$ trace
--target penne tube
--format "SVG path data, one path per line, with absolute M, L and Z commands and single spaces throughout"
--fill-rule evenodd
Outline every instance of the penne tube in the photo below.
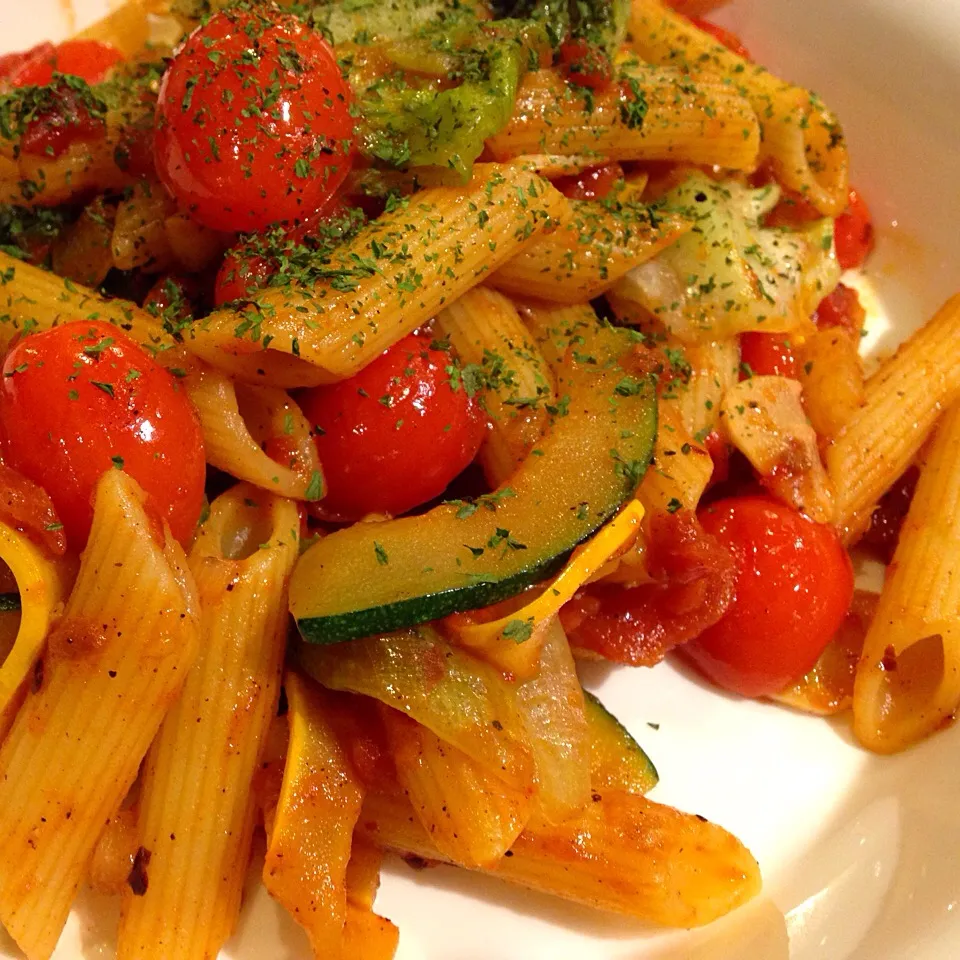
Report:
M 201 599 L 200 652 L 178 699 L 166 717 L 146 761 L 139 808 L 139 842 L 150 854 L 147 885 L 124 890 L 116 953 L 119 960 L 154 957 L 159 947 L 167 960 L 215 957 L 236 926 L 255 818 L 251 787 L 269 725 L 276 712 L 286 637 L 286 585 L 298 552 L 299 519 L 296 504 L 241 483 L 215 499 L 190 553 L 189 564 Z
M 934 732 L 952 719 L 960 703 L 960 461 L 960 405 L 955 403 L 941 419 L 921 465 L 920 477 L 880 597 L 877 610 L 863 644 L 863 652 L 857 667 L 853 703 L 854 731 L 863 745 L 879 753 L 895 752 Z
M 323 491 L 321 468 L 309 423 L 300 409 L 287 393 L 279 389 L 238 384 L 221 372 L 198 363 L 184 381 L 186 391 L 198 414 L 204 439 L 204 450 L 207 461 L 215 467 L 272 493 L 296 499 L 318 499 Z
M 514 165 L 479 164 L 467 186 L 427 188 L 371 223 L 341 250 L 332 254 L 325 271 L 330 280 L 309 288 L 293 286 L 267 288 L 240 312 L 223 308 L 195 325 L 190 349 L 214 365 L 250 382 L 284 387 L 311 386 L 352 376 L 386 349 L 479 283 L 547 228 L 552 228 L 566 206 L 565 198 L 546 181 Z
M 682 71 L 648 66 L 634 60 L 620 66 L 620 81 L 608 90 L 593 92 L 585 99 L 581 89 L 568 85 L 555 70 L 542 70 L 526 74 L 521 81 L 512 118 L 503 130 L 487 140 L 487 148 L 498 162 L 529 154 L 595 155 L 608 160 L 657 160 L 707 165 L 749 171 L 756 168 L 759 144 L 759 124 L 750 103 L 728 84 L 707 77 L 694 81 Z
M 11 571 L 19 596 L 20 613 L 15 637 L 9 652 L 0 656 L 0 743 L 9 730 L 24 694 L 24 684 L 33 671 L 49 631 L 62 614 L 65 595 L 63 571 L 49 555 L 28 536 L 6 523 L 0 521 L 0 560 Z
M 542 355 L 550 367 L 556 366 L 563 360 L 572 340 L 586 330 L 594 330 L 598 322 L 596 314 L 592 306 L 586 303 L 570 306 L 560 306 L 517 300 L 516 304 L 520 317 L 533 337 Z
M 74 320 L 101 320 L 114 324 L 136 341 L 162 364 L 174 367 L 184 362 L 184 354 L 171 330 L 166 329 L 161 321 L 131 302 L 103 297 L 91 290 L 48 271 L 21 261 L 0 250 L 0 351 L 6 351 L 15 335 L 37 329 L 42 330 Z
M 104 823 L 119 810 L 164 715 L 186 677 L 197 651 L 198 619 L 195 590 L 180 546 L 143 511 L 144 492 L 125 473 L 111 469 L 102 476 L 96 491 L 93 526 L 63 618 L 51 633 L 35 680 L 0 752 L 0 920 L 30 960 L 43 960 L 52 953 L 79 886 L 86 874 Z
M 751 899 L 760 889 L 760 871 L 750 852 L 730 833 L 705 820 L 650 801 L 641 796 L 611 792 L 596 795 L 581 814 L 557 826 L 532 825 L 522 833 L 506 858 L 482 871 L 508 881 L 601 909 L 625 914 L 669 926 L 690 927 L 706 924 Z M 389 849 L 428 860 L 444 860 L 403 796 L 374 793 L 367 796 L 359 822 L 359 834 Z
M 682 421 L 682 411 L 676 399 L 661 399 L 658 408 L 658 426 L 652 466 L 647 470 L 636 495 L 649 513 L 672 513 L 682 508 L 694 511 L 712 476 L 713 462 L 709 453 L 687 430 Z M 632 566 L 643 562 L 643 550 L 626 554 L 621 560 L 621 565 Z
M 369 910 L 364 910 L 348 902 L 340 957 L 344 960 L 392 960 L 399 945 L 399 930 L 393 923 Z
M 92 39 L 111 44 L 128 57 L 137 54 L 149 43 L 157 43 L 166 38 L 172 48 L 175 37 L 173 26 L 176 22 L 169 12 L 170 0 L 127 0 L 104 17 L 80 32 L 77 36 L 83 39 Z
M 40 154 L 19 153 L 15 160 L 0 155 L 0 204 L 11 204 L 28 207 L 53 207 L 94 191 L 100 192 L 106 189 L 122 189 L 133 179 L 116 165 L 115 158 L 116 141 L 109 135 L 95 140 L 71 144 L 64 152 L 55 158 Z M 0 140 L 0 154 L 11 145 Z
M 363 791 L 326 716 L 330 707 L 324 691 L 296 673 L 287 673 L 284 684 L 289 704 L 290 740 L 279 801 L 268 839 L 268 846 L 262 880 L 270 895 L 280 902 L 307 932 L 315 957 L 341 957 L 347 911 L 346 877 L 354 827 L 360 813 Z
M 959 294 L 951 298 L 928 323 L 916 332 L 866 381 L 864 404 L 826 449 L 824 457 L 827 471 L 836 489 L 836 526 L 847 544 L 856 541 L 867 527 L 875 504 L 913 460 L 932 430 L 940 413 L 960 396 L 960 298 Z
M 123 200 L 118 204 L 111 241 L 111 249 L 114 265 L 121 270 L 139 269 L 148 273 L 157 273 L 170 267 L 173 262 L 173 255 L 165 228 L 165 220 L 175 211 L 175 203 L 159 182 L 143 179 L 138 181 L 127 191 Z
M 484 406 L 490 418 L 490 429 L 483 442 L 479 457 L 488 483 L 495 489 L 503 484 L 541 438 L 547 425 L 547 406 L 555 401 L 553 377 L 513 304 L 501 294 L 485 287 L 475 287 L 437 315 L 436 328 L 451 344 L 463 365 L 478 365 L 486 376 L 486 385 L 480 390 Z
M 858 412 L 865 399 L 863 362 L 858 349 L 859 335 L 838 327 L 814 331 L 800 343 L 797 355 L 798 377 L 803 389 L 803 404 L 812 426 L 821 438 L 835 438 Z
M 539 238 L 494 272 L 489 282 L 494 288 L 511 295 L 567 304 L 583 303 L 602 294 L 631 269 L 655 256 L 694 225 L 678 215 L 656 215 L 646 206 L 627 203 L 616 206 L 571 200 L 569 213 L 560 228 Z
M 383 707 L 381 713 L 400 783 L 421 824 L 444 857 L 463 866 L 474 868 L 495 864 L 513 844 L 533 812 L 533 790 L 510 787 L 458 749 L 443 741 L 429 730 L 395 710 Z
M 716 428 L 723 397 L 726 391 L 738 381 L 740 369 L 740 348 L 738 338 L 689 344 L 683 346 L 680 363 L 684 366 L 681 379 L 674 381 L 675 402 L 684 428 L 691 436 L 703 439 Z
M 629 43 L 642 58 L 665 68 L 678 68 L 702 82 L 707 78 L 726 85 L 748 101 L 762 130 L 759 158 L 770 163 L 785 186 L 803 194 L 824 216 L 837 216 L 846 208 L 848 200 L 848 153 L 842 129 L 836 117 L 815 94 L 779 79 L 763 68 L 730 51 L 715 38 L 657 0 L 634 0 L 630 7 Z
M 115 215 L 115 205 L 102 202 L 102 198 L 98 198 L 86 207 L 75 222 L 63 230 L 54 242 L 51 251 L 51 267 L 57 275 L 90 287 L 99 287 L 114 265 L 111 247 L 112 228 Z

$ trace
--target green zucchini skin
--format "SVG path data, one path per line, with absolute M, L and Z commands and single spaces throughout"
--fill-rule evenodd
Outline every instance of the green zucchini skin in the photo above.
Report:
M 290 584 L 290 608 L 304 641 L 328 644 L 399 630 L 459 612 L 487 606 L 514 595 L 558 572 L 574 548 L 612 517 L 633 494 L 652 454 L 656 428 L 656 393 L 651 381 L 631 378 L 618 361 L 630 346 L 613 330 L 599 330 L 581 339 L 579 361 L 567 360 L 558 367 L 558 395 L 569 397 L 566 414 L 557 416 L 540 445 L 541 456 L 530 455 L 507 485 L 477 504 L 443 503 L 423 515 L 354 525 L 323 538 L 302 554 Z
M 610 788 L 634 794 L 644 795 L 659 782 L 659 775 L 654 764 L 625 727 L 611 714 L 597 697 L 588 691 L 584 691 L 585 711 L 591 739 L 591 783 L 595 790 Z
M 9 612 L 21 610 L 21 603 L 19 593 L 0 593 L 0 612 Z

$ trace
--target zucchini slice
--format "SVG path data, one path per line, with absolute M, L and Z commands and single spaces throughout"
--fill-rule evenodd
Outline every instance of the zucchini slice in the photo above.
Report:
M 332 643 L 389 632 L 501 601 L 556 573 L 576 546 L 608 520 L 634 492 L 650 460 L 656 428 L 656 394 L 649 378 L 630 375 L 630 342 L 613 330 L 599 327 L 580 336 L 557 368 L 559 402 L 545 438 L 504 486 L 475 502 L 446 502 L 419 516 L 356 524 L 321 539 L 304 553 L 294 571 L 290 587 L 290 609 L 305 640 L 316 643 Z
M 608 711 L 597 697 L 584 690 L 585 710 L 591 745 L 591 785 L 595 792 L 610 789 L 643 796 L 659 782 L 659 776 L 654 764 L 624 726 Z

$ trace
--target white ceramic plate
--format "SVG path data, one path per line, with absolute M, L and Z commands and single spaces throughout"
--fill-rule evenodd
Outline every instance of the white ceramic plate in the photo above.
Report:
M 845 720 L 829 723 L 778 708 L 724 696 L 666 663 L 650 671 L 589 667 L 583 677 L 647 748 L 662 776 L 653 798 L 705 815 L 738 834 L 757 856 L 765 877 L 764 898 L 704 931 L 666 934 L 622 918 L 603 915 L 447 867 L 416 873 L 398 862 L 388 862 L 376 908 L 401 926 L 400 960 L 732 960 L 955 960 L 960 954 L 960 729 L 954 728 L 894 759 L 869 757 L 854 745 Z M 887 350 L 929 316 L 960 283 L 960 2 L 951 0 L 739 0 L 721 18 L 739 30 L 755 57 L 786 77 L 817 89 L 841 117 L 850 141 L 854 180 L 869 198 L 881 239 L 860 284 L 876 317 L 872 342 Z M 17 49 L 43 38 L 60 38 L 106 11 L 109 0 L 0 0 L 0 51 Z M 253 884 L 237 933 L 226 951 L 233 960 L 302 960 L 309 955 L 306 939 Z M 113 907 L 86 894 L 78 905 L 57 950 L 56 958 L 112 956 Z M 17 956 L 9 941 L 0 941 L 0 956 Z

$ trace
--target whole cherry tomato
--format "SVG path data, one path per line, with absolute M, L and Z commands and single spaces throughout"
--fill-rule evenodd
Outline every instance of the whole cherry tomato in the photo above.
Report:
M 156 511 L 168 521 L 173 535 L 182 542 L 190 539 L 202 507 L 205 473 L 203 442 L 196 413 L 175 378 L 115 327 L 103 322 L 77 321 L 23 338 L 7 353 L 0 382 L 0 446 L 5 462 L 47 491 L 66 529 L 71 546 L 81 548 L 88 535 L 92 517 L 92 498 L 96 482 L 107 469 L 124 469 L 142 486 Z
M 744 367 L 743 375 L 777 375 L 795 379 L 797 375 L 797 362 L 787 336 L 783 334 L 748 332 L 741 335 L 741 360 Z
M 555 187 L 568 198 L 576 200 L 589 201 L 605 199 L 616 185 L 624 179 L 624 172 L 619 163 L 609 163 L 587 169 L 578 174 L 558 178 L 553 181 Z
M 77 76 L 91 84 L 99 83 L 105 79 L 110 70 L 124 59 L 123 54 L 110 44 L 92 39 L 72 39 L 52 47 L 48 44 L 41 44 L 28 53 L 23 61 L 9 75 L 9 83 L 15 87 L 48 85 L 52 80 L 54 72 Z
M 412 334 L 400 341 L 354 377 L 336 384 L 305 390 L 298 398 L 305 415 L 315 429 L 316 443 L 329 493 L 318 505 L 323 516 L 354 521 L 371 512 L 400 514 L 436 496 L 474 459 L 487 427 L 482 412 L 463 384 L 451 379 L 451 357 L 446 351 L 432 347 L 429 336 Z
M 680 650 L 715 684 L 745 696 L 774 695 L 809 670 L 841 624 L 853 597 L 853 575 L 850 561 L 833 528 L 812 522 L 793 509 L 765 496 L 743 496 L 720 500 L 701 508 L 698 514 L 704 529 L 715 537 L 733 555 L 735 574 L 735 599 L 723 617 Z
M 354 122 L 350 114 L 350 93 L 330 44 L 292 15 L 237 9 L 218 13 L 192 33 L 165 73 L 159 95 L 155 141 L 157 170 L 164 183 L 186 210 L 202 224 L 224 231 L 255 231 L 277 221 L 306 217 L 327 205 L 348 173 Z
M 852 269 L 861 266 L 874 246 L 874 231 L 871 214 L 861 194 L 855 188 L 850 188 L 847 209 L 836 218 L 834 231 L 837 260 L 843 269 Z

